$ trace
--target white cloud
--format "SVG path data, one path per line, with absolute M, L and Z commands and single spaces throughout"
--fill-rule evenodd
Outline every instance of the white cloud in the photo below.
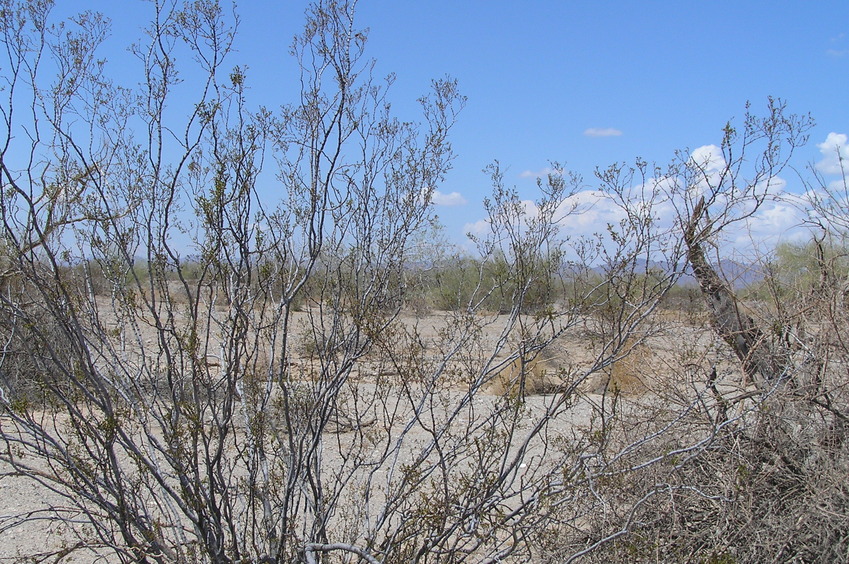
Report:
M 588 128 L 583 132 L 584 136 L 593 137 L 603 137 L 620 136 L 624 133 L 621 130 L 613 128 Z
M 779 195 L 784 193 L 788 185 L 786 180 L 778 176 L 772 176 L 767 179 L 762 181 L 756 185 L 756 193 L 763 193 L 771 195 Z
M 540 178 L 545 177 L 557 171 L 547 167 L 539 171 L 524 170 L 519 176 L 521 178 Z
M 464 225 L 463 232 L 472 235 L 479 236 L 483 234 L 489 230 L 490 225 L 489 221 L 485 219 L 481 219 L 473 223 L 467 223 Z
M 705 193 L 720 180 L 721 171 L 727 166 L 721 148 L 712 144 L 698 147 L 690 153 L 690 165 L 699 168 L 702 176 L 697 183 L 688 187 L 691 196 L 694 200 Z
M 791 239 L 805 232 L 801 225 L 804 218 L 802 210 L 786 201 L 768 201 L 763 203 L 756 213 L 746 221 L 746 225 L 739 229 L 735 238 L 735 246 L 744 246 L 753 242 L 757 244 L 765 243 L 770 247 L 782 240 Z
M 569 235 L 591 235 L 596 232 L 605 230 L 608 223 L 617 223 L 624 215 L 623 210 L 615 204 L 599 190 L 585 190 L 576 193 L 564 200 L 558 208 L 558 222 L 562 230 Z
M 464 205 L 468 202 L 460 193 L 455 191 L 448 194 L 445 194 L 437 190 L 434 190 L 432 196 L 432 200 L 435 205 L 448 207 Z
M 568 236 L 591 236 L 596 233 L 604 232 L 608 224 L 615 224 L 625 217 L 624 210 L 600 191 L 594 190 L 585 190 L 576 193 L 563 200 L 558 207 L 553 219 L 559 226 L 561 234 Z M 483 219 L 473 223 L 467 223 L 464 227 L 464 232 L 480 236 L 490 231 L 490 224 L 489 219 Z M 535 203 L 531 200 L 522 200 L 520 203 L 523 213 L 521 221 L 526 224 L 531 219 L 537 217 L 539 210 Z
M 561 203 L 554 218 L 560 228 L 560 234 L 575 240 L 600 234 L 605 242 L 607 224 L 616 225 L 629 216 L 619 198 L 624 198 L 632 212 L 652 215 L 654 228 L 659 232 L 667 230 L 671 237 L 680 237 L 676 206 L 665 195 L 681 194 L 683 178 L 675 176 L 660 176 L 647 179 L 645 185 L 629 186 L 625 193 L 614 197 L 599 190 L 587 189 L 575 193 Z M 759 246 L 770 249 L 779 242 L 807 237 L 808 231 L 804 224 L 808 214 L 800 204 L 800 195 L 787 194 L 788 183 L 782 178 L 776 176 L 761 181 L 753 190 L 767 198 L 753 211 L 754 202 L 748 199 L 738 202 L 726 200 L 732 196 L 723 192 L 718 193 L 712 208 L 718 213 L 728 205 L 732 217 L 743 217 L 752 212 L 747 219 L 727 225 L 717 242 L 724 252 L 748 252 Z M 690 164 L 700 168 L 704 176 L 690 188 L 698 196 L 712 185 L 714 189 L 727 165 L 720 146 L 710 144 L 697 147 L 689 155 Z M 489 233 L 491 226 L 487 219 L 464 225 L 466 232 L 481 236 Z M 846 159 L 847 140 L 845 135 L 832 134 L 822 147 L 839 145 Z M 524 223 L 540 212 L 531 200 L 521 201 Z M 823 166 L 833 171 L 837 156 Z M 522 176 L 537 176 L 548 173 L 527 171 Z
M 707 173 L 713 173 L 722 170 L 726 164 L 721 148 L 712 144 L 699 147 L 692 151 L 690 155 L 690 160 L 695 164 L 701 168 Z
M 770 232 L 783 231 L 796 226 L 799 224 L 800 214 L 798 209 L 786 203 L 780 202 L 770 202 L 761 208 L 754 218 L 760 226 L 768 226 Z
M 839 175 L 845 173 L 841 168 L 841 158 L 844 162 L 844 168 L 849 158 L 849 147 L 847 135 L 830 132 L 823 143 L 816 144 L 824 158 L 816 164 L 817 169 L 826 174 L 834 174 Z

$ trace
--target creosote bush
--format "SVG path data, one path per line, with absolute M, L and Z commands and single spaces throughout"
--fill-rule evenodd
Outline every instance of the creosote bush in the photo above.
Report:
M 475 252 L 460 259 L 422 244 L 435 225 L 431 199 L 454 159 L 449 134 L 465 102 L 455 79 L 440 79 L 422 99 L 419 122 L 393 114 L 391 80 L 375 77 L 352 1 L 322 0 L 310 5 L 302 32 L 292 42 L 301 93 L 275 110 L 251 105 L 249 73 L 234 64 L 237 20 L 220 2 L 154 3 L 144 38 L 131 47 L 141 75 L 122 85 L 98 51 L 110 28 L 107 19 L 90 11 L 64 23 L 53 21 L 50 1 L 2 3 L 3 85 L 0 320 L 0 481 L 30 480 L 44 489 L 44 505 L 29 511 L 0 510 L 0 533 L 43 522 L 62 525 L 68 536 L 32 558 L 58 560 L 107 558 L 118 562 L 381 562 L 766 561 L 847 560 L 846 484 L 846 271 L 822 240 L 845 234 L 844 218 L 822 196 L 814 202 L 824 219 L 813 245 L 823 251 L 804 280 L 775 273 L 751 300 L 718 274 L 717 240 L 756 211 L 811 124 L 771 99 L 763 117 L 748 113 L 739 128 L 724 128 L 724 170 L 717 171 L 681 152 L 665 170 L 640 161 L 599 171 L 595 182 L 619 219 L 592 239 L 566 240 L 558 227 L 586 211 L 571 198 L 586 185 L 555 162 L 531 206 L 506 184 L 499 164 L 487 168 L 494 188 L 485 203 L 488 229 L 474 238 Z M 680 302 L 685 271 L 695 278 L 682 320 L 669 314 Z M 652 384 L 634 394 L 624 383 L 633 379 Z M 609 374 L 612 384 L 589 390 L 596 376 Z M 675 222 L 658 220 L 672 208 Z

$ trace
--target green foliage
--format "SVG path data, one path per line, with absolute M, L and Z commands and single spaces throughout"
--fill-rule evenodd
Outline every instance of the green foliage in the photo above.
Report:
M 849 273 L 849 248 L 844 241 L 822 241 L 814 239 L 801 243 L 780 243 L 775 250 L 775 260 L 769 263 L 770 273 L 783 288 L 796 288 L 801 291 L 809 291 L 815 289 L 821 284 L 834 279 L 845 279 Z
M 765 261 L 762 266 L 762 277 L 745 289 L 745 294 L 752 299 L 774 304 L 776 309 L 786 312 L 787 306 L 796 300 L 830 291 L 842 280 L 849 278 L 849 247 L 843 239 L 825 237 L 821 239 L 813 238 L 803 242 L 783 242 L 776 247 L 770 260 Z
M 49 310 L 38 303 L 25 297 L 31 293 L 17 295 L 19 303 L 0 302 L 0 337 L 5 345 L 0 380 L 0 387 L 15 410 L 24 410 L 35 406 L 44 407 L 58 404 L 62 397 L 76 396 L 80 382 L 78 365 L 69 370 L 74 353 L 71 338 L 67 333 L 68 328 L 63 324 L 52 319 Z
M 470 309 L 479 309 L 495 313 L 506 313 L 518 306 L 523 313 L 535 314 L 555 305 L 564 297 L 566 281 L 557 255 L 552 255 L 525 267 L 525 271 L 520 277 L 516 272 L 516 266 L 502 255 L 496 255 L 484 260 L 467 256 L 458 255 L 445 260 L 440 264 L 422 270 L 415 276 L 420 287 L 413 289 L 408 297 L 423 300 L 427 309 L 442 311 L 456 311 Z

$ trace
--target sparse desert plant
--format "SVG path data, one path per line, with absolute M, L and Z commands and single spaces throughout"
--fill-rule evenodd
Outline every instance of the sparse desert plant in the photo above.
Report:
M 422 101 L 422 123 L 403 122 L 390 112 L 391 82 L 375 79 L 352 2 L 324 0 L 312 4 L 292 49 L 300 71 L 298 100 L 275 111 L 250 108 L 245 71 L 231 64 L 235 22 L 218 1 L 199 0 L 183 6 L 155 2 L 146 40 L 131 48 L 145 70 L 138 87 L 116 85 L 96 50 L 109 31 L 105 18 L 87 11 L 65 27 L 51 24 L 50 2 L 4 2 L 2 25 L 4 95 L 0 217 L 4 245 L 0 309 L 0 461 L 3 480 L 27 480 L 45 487 L 47 506 L 32 512 L 0 514 L 0 532 L 42 518 L 67 526 L 77 542 L 47 547 L 36 557 L 58 561 L 80 555 L 129 562 L 565 562 L 612 555 L 648 559 L 805 556 L 830 543 L 835 559 L 845 552 L 844 462 L 846 327 L 841 281 L 817 303 L 819 320 L 789 351 L 765 342 L 760 318 L 731 327 L 720 314 L 742 311 L 739 298 L 712 275 L 702 244 L 737 217 L 723 194 L 757 204 L 762 180 L 779 171 L 778 162 L 746 185 L 739 169 L 745 162 L 769 163 L 783 146 L 792 148 L 806 125 L 772 106 L 768 120 L 746 119 L 747 132 L 764 147 L 743 146 L 720 186 L 693 202 L 705 171 L 685 159 L 667 178 L 652 182 L 644 162 L 599 173 L 600 191 L 622 219 L 591 240 L 571 241 L 559 236 L 561 222 L 583 211 L 569 201 L 584 184 L 555 163 L 531 207 L 492 165 L 493 194 L 486 202 L 488 231 L 476 237 L 477 255 L 453 272 L 438 320 L 404 317 L 414 263 L 423 266 L 414 237 L 434 220 L 430 199 L 452 161 L 450 131 L 465 100 L 453 79 L 438 80 Z M 656 314 L 680 279 L 682 269 L 654 270 L 649 264 L 679 264 L 689 261 L 709 299 L 720 293 L 723 307 L 707 302 L 727 359 L 695 355 L 694 367 L 668 361 L 667 389 L 628 395 L 621 383 L 601 394 L 583 392 L 587 380 L 603 372 L 639 377 L 647 343 L 663 332 Z M 733 524 L 752 534 L 747 538 L 713 536 L 702 527 Z M 656 221 L 659 207 L 672 201 L 681 221 L 665 226 Z M 276 179 L 277 200 L 270 203 L 257 190 L 264 173 Z M 177 60 L 195 80 L 178 86 Z M 759 375 L 751 389 L 740 386 L 742 372 Z M 792 529 L 792 514 L 819 518 Z M 833 495 L 825 507 L 812 502 L 817 491 Z
M 749 304 L 707 259 L 706 246 L 732 224 L 744 220 L 762 204 L 770 180 L 784 167 L 794 147 L 803 142 L 809 120 L 803 116 L 786 116 L 781 102 L 771 100 L 768 117 L 747 119 L 743 133 L 727 126 L 723 146 L 723 170 L 707 172 L 705 164 L 691 161 L 684 165 L 695 174 L 680 195 L 702 194 L 681 204 L 688 260 L 700 285 L 715 334 L 742 369 L 743 379 L 718 386 L 722 364 L 714 362 L 702 368 L 715 402 L 690 423 L 713 431 L 704 437 L 705 450 L 696 457 L 684 456 L 674 442 L 664 449 L 677 454 L 668 460 L 677 470 L 673 480 L 664 482 L 662 494 L 643 499 L 644 505 L 629 504 L 636 534 L 619 538 L 596 556 L 615 559 L 723 562 L 787 561 L 825 562 L 849 560 L 849 537 L 844 533 L 847 520 L 845 492 L 833 486 L 846 480 L 845 451 L 847 405 L 843 335 L 845 322 L 835 322 L 834 314 L 844 306 L 845 274 L 838 261 L 828 259 L 820 238 L 813 242 L 807 268 L 788 271 L 771 264 L 753 265 L 766 275 L 752 295 L 756 300 Z M 754 143 L 786 136 L 789 151 L 776 151 L 752 164 L 745 186 L 737 183 L 746 153 Z M 692 429 L 683 418 L 679 423 L 679 438 Z M 799 259 L 784 246 L 777 256 Z M 649 471 L 646 480 L 657 485 L 658 476 Z M 827 226 L 839 237 L 839 222 Z M 819 507 L 815 499 L 830 500 Z M 702 191 L 688 189 L 700 184 Z M 629 479 L 640 479 L 636 472 Z

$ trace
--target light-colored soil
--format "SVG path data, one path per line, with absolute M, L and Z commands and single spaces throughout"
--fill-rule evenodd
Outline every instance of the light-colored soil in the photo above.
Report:
M 669 378 L 682 378 L 682 367 L 688 357 L 696 364 L 711 350 L 712 337 L 703 331 L 695 331 L 682 324 L 672 324 L 673 330 L 654 336 L 643 342 L 628 345 L 634 349 L 628 356 L 585 379 L 573 405 L 553 422 L 552 432 L 564 432 L 587 424 L 592 414 L 602 400 L 602 394 L 611 391 L 612 387 L 637 401 L 652 401 L 656 391 L 669 385 Z M 23 558 L 76 545 L 81 536 L 90 538 L 81 517 L 62 525 L 49 518 L 48 509 L 70 505 L 61 496 L 28 478 L 14 475 L 7 464 L 0 465 L 0 562 L 26 561 Z M 575 374 L 585 370 L 595 359 L 599 344 L 578 327 L 556 343 L 551 352 L 540 358 L 538 373 L 549 379 L 563 368 Z M 408 316 L 404 320 L 409 327 L 416 327 L 424 341 L 436 341 L 446 324 L 447 315 L 435 314 L 423 318 Z M 532 422 L 550 403 L 553 397 L 545 395 L 529 395 L 526 401 L 527 418 Z M 482 411 L 495 401 L 495 394 L 505 389 L 496 385 L 475 400 L 477 409 Z M 78 551 L 72 553 L 63 561 L 78 562 L 105 561 L 95 552 Z M 483 328 L 492 345 L 498 336 L 502 320 L 495 319 Z M 410 450 L 426 438 L 412 435 L 409 440 Z M 367 375 L 358 374 L 363 386 L 370 386 Z M 307 323 L 302 313 L 295 320 L 297 325 Z M 461 427 L 468 422 L 461 417 L 456 423 Z M 143 339 L 149 343 L 154 336 L 144 334 Z M 461 394 L 462 386 L 458 386 L 454 393 Z M 686 388 L 687 382 L 679 382 L 682 388 Z

